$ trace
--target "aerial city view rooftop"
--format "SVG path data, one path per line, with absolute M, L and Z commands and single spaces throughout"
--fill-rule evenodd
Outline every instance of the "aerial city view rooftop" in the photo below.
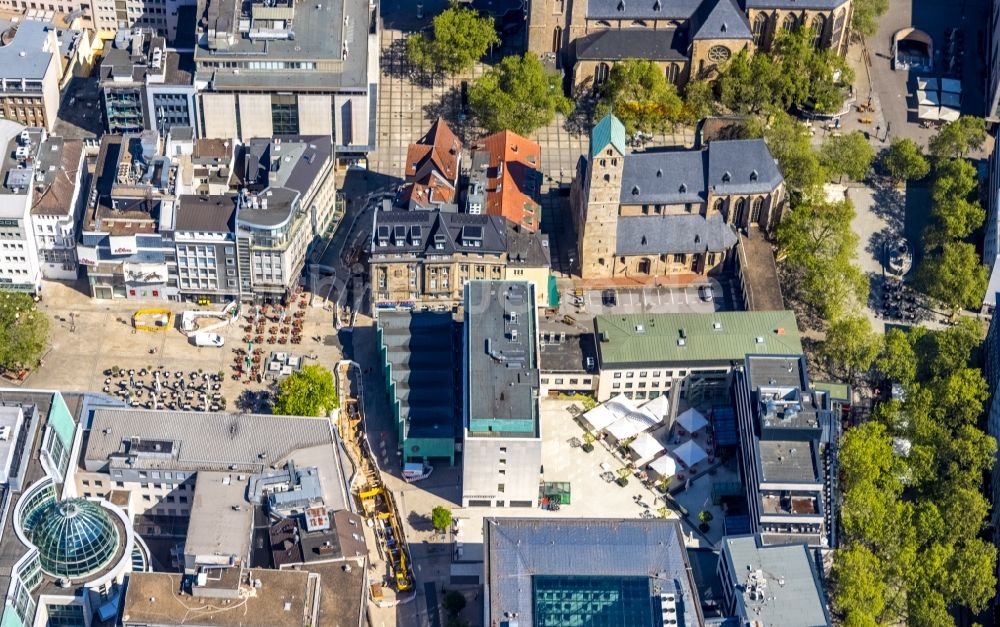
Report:
M 1000 315 L 1000 50 L 1000 0 L 62 0 L 55 4 L 8 0 L 0 8 L 0 350 L 0 627 L 761 627 L 997 625 L 1000 593 Z

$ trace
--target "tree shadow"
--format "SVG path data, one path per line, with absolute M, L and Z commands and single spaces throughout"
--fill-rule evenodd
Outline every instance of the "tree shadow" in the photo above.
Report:
M 593 126 L 597 100 L 592 94 L 575 99 L 576 108 L 567 116 L 563 126 L 564 130 L 575 135 L 587 134 Z
M 414 510 L 411 510 L 407 517 L 408 523 L 414 530 L 421 531 L 433 531 L 433 525 L 431 520 L 428 515 L 419 513 Z
M 452 130 L 463 142 L 467 143 L 472 139 L 480 135 L 480 129 L 475 123 L 471 114 L 462 113 L 460 87 L 456 86 L 451 88 L 436 102 L 432 102 L 424 106 L 424 116 L 431 121 L 440 117 L 446 121 Z
M 393 40 L 390 45 L 382 49 L 380 61 L 383 75 L 392 78 L 407 80 L 417 86 L 428 89 L 437 86 L 443 85 L 446 77 L 445 73 L 441 71 L 428 72 L 413 65 L 407 57 L 407 39 L 402 39 Z

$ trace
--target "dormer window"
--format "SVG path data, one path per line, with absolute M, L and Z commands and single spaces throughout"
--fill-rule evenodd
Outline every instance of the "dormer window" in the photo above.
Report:
M 727 33 L 728 28 L 727 24 L 724 22 L 721 27 L 721 32 L 725 33 L 726 31 Z
M 623 0 L 619 0 L 618 7 L 617 5 L 617 10 L 621 12 L 625 10 L 625 1 Z
M 436 250 L 443 250 L 445 247 L 445 237 L 442 233 L 435 234 L 434 246 Z
M 750 180 L 753 181 L 757 181 L 759 177 L 758 173 L 756 170 L 752 170 L 750 174 Z
M 654 12 L 655 11 L 660 11 L 661 9 L 661 1 L 659 0 L 655 0 L 653 7 Z
M 658 178 L 662 178 L 663 174 L 662 169 L 658 169 L 656 173 L 656 177 Z
M 682 183 L 679 188 L 679 193 L 683 193 L 681 194 L 687 193 L 688 190 L 687 185 Z
M 638 186 L 633 186 L 631 193 L 634 196 L 638 196 L 640 192 L 640 191 Z
M 722 182 L 727 183 L 731 181 L 731 173 L 727 171 L 722 175 Z

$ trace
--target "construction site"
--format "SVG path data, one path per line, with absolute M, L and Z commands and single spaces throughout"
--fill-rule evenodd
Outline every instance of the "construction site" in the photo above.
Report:
M 338 390 L 341 406 L 337 419 L 337 427 L 357 470 L 350 488 L 366 521 L 366 538 L 370 546 L 376 546 L 377 554 L 369 557 L 373 568 L 371 598 L 379 607 L 391 607 L 412 601 L 415 597 L 415 581 L 410 553 L 400 512 L 392 494 L 382 479 L 382 474 L 366 433 L 363 410 L 363 393 L 360 369 L 356 363 L 342 360 L 336 368 Z

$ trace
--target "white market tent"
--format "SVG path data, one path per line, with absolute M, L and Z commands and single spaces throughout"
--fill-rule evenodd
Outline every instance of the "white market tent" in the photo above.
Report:
M 645 432 L 639 434 L 629 446 L 632 455 L 638 466 L 653 458 L 666 449 L 650 434 Z
M 938 107 L 932 106 L 920 106 L 918 109 L 918 118 L 925 120 L 939 120 L 940 118 Z
M 670 453 L 686 467 L 690 468 L 701 461 L 707 458 L 707 453 L 697 444 L 693 440 L 688 440 Z
M 960 116 L 960 112 L 956 109 L 945 107 L 941 107 L 939 111 L 939 119 L 948 122 L 950 122 L 958 120 Z
M 670 400 L 668 395 L 661 395 L 649 400 L 642 405 L 641 408 L 651 413 L 663 422 L 670 410 Z
M 675 423 L 690 433 L 696 432 L 708 426 L 708 422 L 702 414 L 694 408 L 690 408 L 677 416 Z
M 917 89 L 925 91 L 939 91 L 939 83 L 937 78 L 933 77 L 917 77 Z
M 957 79 L 943 78 L 940 81 L 941 85 L 940 90 L 944 92 L 959 94 L 962 90 L 961 81 Z
M 618 395 L 584 414 L 583 418 L 590 426 L 593 431 L 601 431 L 616 421 L 633 412 L 637 411 L 637 408 L 632 401 L 623 395 Z
M 940 100 L 938 92 L 934 91 L 928 91 L 918 90 L 916 93 L 917 101 L 918 105 L 940 105 Z
M 669 455 L 664 455 L 654 460 L 647 465 L 647 469 L 651 471 L 660 477 L 670 477 L 676 474 L 678 469 L 677 464 L 674 458 L 668 454 Z
M 641 433 L 660 423 L 660 419 L 640 408 L 626 416 L 623 417 L 605 428 L 605 432 L 616 441 L 619 441 L 636 436 Z
M 960 108 L 961 104 L 961 98 L 959 93 L 941 92 L 941 104 L 944 106 L 951 107 L 956 109 Z

